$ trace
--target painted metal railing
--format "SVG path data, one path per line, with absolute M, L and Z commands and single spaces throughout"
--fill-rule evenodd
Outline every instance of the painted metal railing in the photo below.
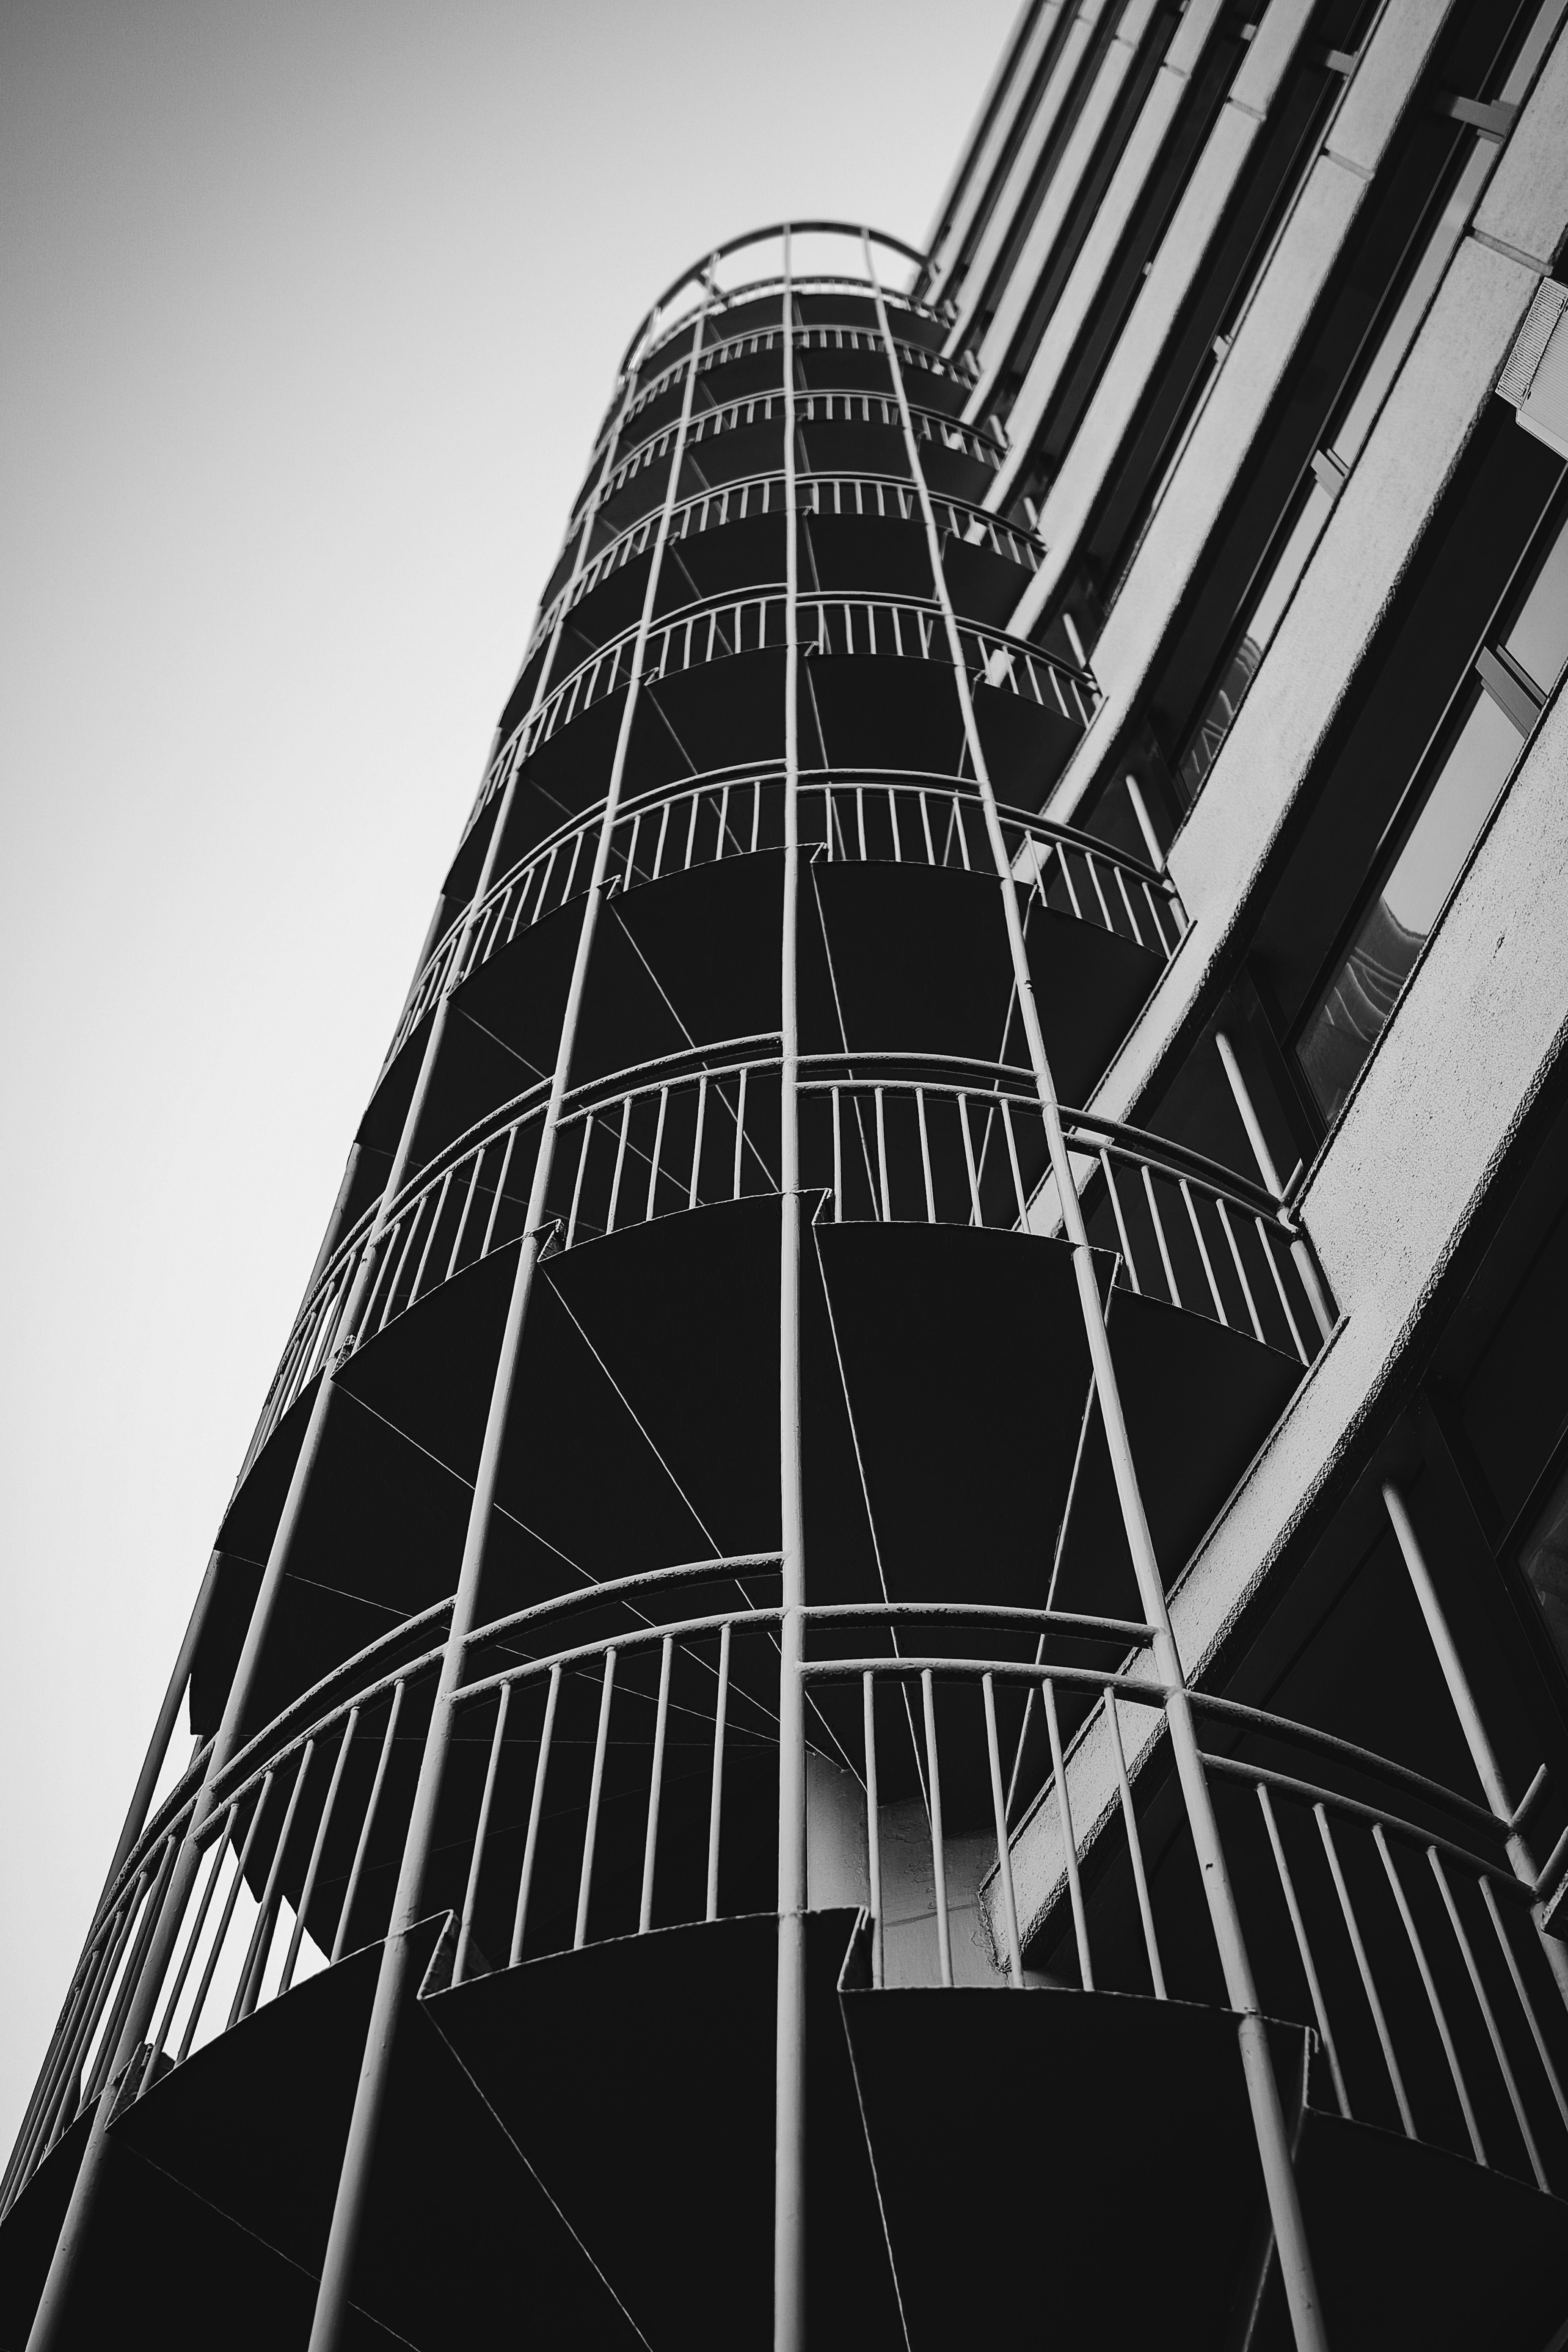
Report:
M 719 321 L 729 312 L 770 296 L 783 297 L 785 280 L 775 273 L 725 290 L 711 300 L 707 313 L 710 321 Z M 816 295 L 847 293 L 864 299 L 871 294 L 869 281 L 853 274 L 813 272 L 792 278 L 789 289 L 798 299 L 808 299 Z M 946 331 L 956 314 L 946 307 L 926 305 L 889 289 L 883 295 L 888 310 L 901 318 L 921 318 Z M 639 371 L 645 371 L 674 336 L 690 331 L 690 314 L 684 314 L 644 345 L 638 355 Z
M 901 478 L 864 473 L 809 475 L 798 478 L 797 510 L 805 515 L 851 515 L 919 522 L 921 508 L 914 484 Z M 782 511 L 784 475 L 779 470 L 745 477 L 696 493 L 677 504 L 671 516 L 669 541 L 674 544 L 724 525 Z M 556 625 L 616 572 L 648 551 L 658 530 L 657 514 L 641 515 L 600 551 L 545 608 L 535 628 L 523 664 L 525 668 Z M 1030 574 L 1039 570 L 1044 550 L 1034 534 L 968 502 L 933 492 L 933 503 L 942 537 L 985 547 Z
M 791 348 L 797 352 L 824 352 L 865 353 L 885 359 L 885 348 L 877 329 L 848 325 L 815 324 L 791 330 Z M 698 378 L 709 375 L 737 361 L 782 352 L 783 325 L 774 324 L 721 339 L 706 346 L 697 360 Z M 895 336 L 900 365 L 971 392 L 978 378 L 977 363 L 969 352 L 948 357 L 934 347 Z M 680 383 L 691 361 L 687 352 L 642 381 L 625 413 L 628 424 L 656 399 Z
M 820 659 L 846 655 L 874 656 L 949 664 L 949 647 L 940 608 L 930 601 L 890 595 L 812 594 L 798 600 L 801 652 Z M 647 635 L 642 677 L 646 684 L 719 660 L 784 646 L 787 600 L 782 591 L 764 592 L 689 606 L 660 622 Z M 1057 661 L 1041 649 L 978 622 L 958 624 L 960 644 L 971 684 L 1013 694 L 1080 728 L 1086 728 L 1099 704 L 1100 693 L 1091 675 Z M 469 829 L 517 767 L 583 712 L 628 686 L 640 629 L 630 625 L 583 659 L 512 732 L 497 752 L 468 822 Z
M 827 1222 L 928 1223 L 1009 1231 L 1039 1227 L 1046 1157 L 1039 1108 L 1027 1073 L 1000 1066 L 937 1056 L 856 1055 L 801 1056 L 801 1176 Z M 1312 1363 L 1332 1327 L 1303 1232 L 1288 1209 L 1260 1188 L 1182 1147 L 1089 1113 L 1066 1112 L 1064 1129 L 1092 1239 L 1120 1259 L 1126 1286 Z M 778 1191 L 779 1063 L 767 1040 L 737 1040 L 690 1051 L 574 1089 L 567 1097 L 548 1205 L 561 1249 L 672 1214 Z M 421 1298 L 519 1236 L 549 1089 L 542 1082 L 449 1146 L 404 1190 L 383 1230 L 375 1272 L 348 1328 L 340 1320 L 371 1226 L 369 1212 L 334 1255 L 294 1328 L 253 1439 L 246 1467 L 325 1361 L 365 1344 Z
M 901 431 L 900 413 L 894 395 L 853 387 L 797 391 L 791 407 L 797 424 L 869 424 Z M 917 443 L 949 449 L 997 473 L 1008 453 L 992 433 L 936 410 L 912 404 L 912 419 Z M 743 395 L 703 413 L 692 421 L 683 445 L 687 450 L 736 431 L 769 424 L 783 426 L 787 399 L 781 390 Z M 596 512 L 607 507 L 642 474 L 660 464 L 674 449 L 678 427 L 672 423 L 658 426 L 622 456 L 597 494 Z
M 1185 1814 L 1161 1803 L 1167 1692 L 1150 1677 L 1150 1628 L 1124 1620 L 981 1603 L 877 1602 L 808 1607 L 803 1678 L 809 1743 L 821 1770 L 810 1838 L 840 1883 L 857 1874 L 870 1918 L 872 1986 L 1042 1983 L 1222 2004 L 1207 1915 L 1180 1890 Z M 448 1851 L 452 1982 L 601 1939 L 771 1908 L 780 1663 L 776 1552 L 761 1551 L 637 1572 L 528 1607 L 470 1635 L 453 1728 L 465 1764 Z M 1427 1775 L 1311 1727 L 1196 1691 L 1208 1780 L 1265 2012 L 1311 2029 L 1338 2113 L 1436 2144 L 1561 2195 L 1568 2189 L 1568 2020 L 1533 1918 L 1538 1891 L 1510 1869 L 1505 1849 L 1543 1780 L 1509 1823 Z M 361 1654 L 256 1736 L 223 1775 L 199 1842 L 207 1855 L 163 1952 L 153 2030 L 116 2095 L 126 2099 L 296 1982 L 383 1933 L 438 1662 L 444 1603 Z M 190 1822 L 199 1760 L 141 1839 L 96 1918 L 5 2181 L 10 2198 L 107 2082 L 120 2018 L 152 1948 L 177 1846 Z M 1095 1738 L 1109 1766 L 1109 1796 L 1086 1799 L 1082 1761 Z M 688 1597 L 727 1593 L 729 1603 L 692 1612 Z
M 882 861 L 987 874 L 990 855 L 978 793 L 949 778 L 890 772 L 850 771 L 800 780 L 801 841 L 828 862 Z M 730 857 L 775 851 L 782 845 L 784 785 L 782 767 L 716 774 L 674 787 L 657 787 L 627 801 L 612 832 L 608 875 L 622 890 Z M 1003 835 L 1014 868 L 1043 906 L 1122 936 L 1169 961 L 1187 924 L 1169 877 L 1069 826 L 1003 806 Z M 495 884 L 470 926 L 466 909 L 438 940 L 407 1002 L 382 1066 L 387 1066 L 445 988 L 456 985 L 541 919 L 586 891 L 601 811 L 597 808 L 559 828 Z M 468 945 L 458 970 L 458 950 L 466 931 Z

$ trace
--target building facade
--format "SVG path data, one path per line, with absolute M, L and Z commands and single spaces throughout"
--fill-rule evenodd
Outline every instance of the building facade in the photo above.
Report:
M 938 2347 L 976 2330 L 1306 2352 L 1400 2341 L 1544 2352 L 1568 2342 L 1568 731 L 1567 45 L 1564 0 L 1027 0 L 923 251 L 843 224 L 792 223 L 719 247 L 667 290 L 632 338 L 302 1304 L 224 1522 L 112 1865 L 0 2194 L 0 2345 L 459 2346 L 510 2332 L 591 2346 Z

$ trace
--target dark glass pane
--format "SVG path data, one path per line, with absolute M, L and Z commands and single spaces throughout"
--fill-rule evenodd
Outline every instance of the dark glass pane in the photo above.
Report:
M 1383 887 L 1301 1038 L 1298 1055 L 1324 1118 L 1333 1120 L 1390 1016 L 1402 987 L 1520 751 L 1521 735 L 1498 705 L 1481 692 L 1455 741 Z
M 1565 1470 L 1521 1547 L 1519 1562 L 1539 1602 L 1560 1658 L 1568 1668 L 1568 1474 Z
M 1551 691 L 1568 655 L 1568 519 L 1564 520 L 1519 615 L 1504 642 L 1505 649 L 1545 695 Z

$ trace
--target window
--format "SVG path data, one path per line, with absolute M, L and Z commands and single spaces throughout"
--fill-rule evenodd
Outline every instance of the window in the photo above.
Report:
M 1305 427 L 1311 435 L 1305 457 L 1281 449 L 1295 482 L 1285 495 L 1264 477 L 1250 515 L 1243 505 L 1215 568 L 1221 608 L 1229 604 L 1228 644 L 1197 698 L 1200 716 L 1192 723 L 1193 667 L 1213 657 L 1201 650 L 1204 615 L 1196 612 L 1185 636 L 1155 695 L 1159 731 L 1175 740 L 1178 793 L 1189 804 L 1202 786 L 1494 169 L 1503 135 L 1561 12 L 1561 0 L 1535 8 L 1472 7 L 1460 20 L 1441 68 L 1443 78 L 1479 93 L 1475 98 L 1439 97 L 1410 128 L 1401 158 L 1384 173 L 1380 198 L 1360 236 L 1360 250 L 1317 338 L 1317 349 L 1302 372 L 1310 396 L 1293 400 L 1275 432 L 1281 443 Z M 1235 576 L 1254 562 L 1250 580 Z
M 1568 656 L 1568 519 L 1560 495 L 1525 559 L 1531 584 L 1514 597 L 1511 620 L 1481 647 L 1432 750 L 1397 813 L 1381 874 L 1299 1035 L 1296 1055 L 1322 1116 L 1331 1122 L 1343 1104 L 1384 1027 Z

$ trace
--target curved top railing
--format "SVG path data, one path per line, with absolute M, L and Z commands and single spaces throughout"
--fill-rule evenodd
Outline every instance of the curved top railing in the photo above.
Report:
M 950 649 L 941 608 L 933 599 L 878 593 L 812 592 L 797 598 L 799 642 L 805 656 L 879 656 L 949 664 Z M 645 685 L 723 658 L 784 647 L 788 595 L 772 588 L 691 604 L 664 616 L 647 632 L 641 676 Z M 1087 728 L 1102 698 L 1093 677 L 1039 647 L 982 622 L 960 618 L 957 633 L 971 684 L 1010 693 L 1079 728 Z M 580 713 L 629 685 L 641 623 L 629 625 L 586 656 L 510 732 L 496 753 L 467 823 L 470 831 L 513 772 Z
M 860 471 L 797 476 L 797 511 L 807 516 L 842 514 L 919 522 L 922 511 L 916 488 L 910 478 Z M 668 530 L 671 545 L 730 523 L 783 512 L 783 473 L 772 469 L 693 493 L 673 509 Z M 946 493 L 932 492 L 931 504 L 941 539 L 982 546 L 1032 575 L 1043 561 L 1043 544 L 1034 533 L 969 502 Z M 639 516 L 611 541 L 551 600 L 538 621 L 520 668 L 526 668 L 555 626 L 616 572 L 649 550 L 660 526 L 657 512 Z
M 780 387 L 740 395 L 696 414 L 681 437 L 678 418 L 657 425 L 619 457 L 593 500 L 596 514 L 610 505 L 635 478 L 668 455 L 679 436 L 686 453 L 724 435 L 768 424 L 783 425 L 786 397 Z M 793 394 L 793 412 L 798 427 L 821 423 L 873 424 L 902 434 L 902 415 L 894 393 L 852 386 L 803 388 Z M 1005 443 L 988 430 L 912 398 L 909 404 L 916 440 L 942 446 L 996 473 L 1007 455 Z
M 785 330 L 781 325 L 756 326 L 704 346 L 695 362 L 699 378 L 743 360 L 781 352 Z M 883 354 L 885 348 L 879 330 L 873 326 L 821 323 L 796 326 L 789 331 L 791 350 L 802 353 L 829 351 Z M 928 345 L 895 335 L 892 338 L 902 366 L 951 383 L 967 394 L 978 379 L 977 364 L 970 352 L 948 356 Z M 622 430 L 655 399 L 682 382 L 693 358 L 688 350 L 641 383 L 620 420 Z M 606 437 L 595 444 L 595 456 L 602 454 Z
M 825 1767 L 810 1828 L 858 1877 L 868 1923 L 850 1961 L 851 1988 L 931 1982 L 1021 1987 L 1031 1980 L 1213 2004 L 1217 1972 L 1207 1914 L 1181 1890 L 1186 1801 L 1152 1840 L 1145 1789 L 1162 1778 L 1167 1711 L 1178 1694 L 1153 1676 L 1149 1626 L 1118 1618 L 977 1600 L 881 1600 L 807 1606 L 800 1671 L 808 1743 Z M 776 1549 L 639 1570 L 550 1597 L 473 1631 L 452 1703 L 470 1758 L 443 1847 L 443 1901 L 456 1923 L 441 1984 L 615 1937 L 771 1908 L 781 1675 Z M 1346 2118 L 1385 2126 L 1560 2195 L 1568 2184 L 1568 2030 L 1531 1913 L 1542 1889 L 1511 1865 L 1507 1846 L 1545 1776 L 1509 1822 L 1437 1778 L 1313 1726 L 1196 1689 L 1184 1695 L 1202 1727 L 1200 1761 L 1222 1847 L 1237 1855 L 1240 1928 L 1266 2014 L 1312 2029 L 1329 2096 Z M 389 1664 L 382 1642 L 282 1711 L 236 1758 L 198 1839 L 204 1859 L 176 1917 L 161 1917 L 188 1810 L 165 1816 L 93 1925 L 6 2179 L 11 2196 L 104 2084 L 131 1990 L 145 1967 L 159 1968 L 151 2038 L 120 2091 L 125 2100 L 308 1973 L 384 1933 L 415 1786 L 395 1760 L 429 1719 L 439 1646 Z M 883 1859 L 888 1835 L 928 1849 L 931 1906 L 887 1904 Z M 1114 1761 L 1107 1801 L 1084 1807 L 1084 1764 L 1097 1742 Z M 440 1610 L 397 1630 L 406 1644 Z
M 869 287 L 863 269 L 862 237 L 904 262 L 922 265 L 926 256 L 901 239 L 868 226 L 831 221 L 809 221 L 773 224 L 726 240 L 682 271 L 662 292 L 633 331 L 619 365 L 622 375 L 685 322 L 712 270 L 716 292 L 709 311 L 782 284 L 781 263 L 752 279 L 735 275 L 735 257 L 754 248 L 778 246 L 781 254 L 786 229 L 791 237 L 792 281 L 805 291 L 822 280 Z M 913 302 L 903 294 L 885 294 L 889 302 L 941 320 L 946 311 Z M 814 251 L 809 240 L 831 240 L 823 253 Z M 838 266 L 828 270 L 814 265 L 835 260 Z M 852 255 L 858 267 L 844 268 Z
M 904 772 L 843 770 L 826 774 L 806 771 L 800 779 L 800 837 L 809 853 L 831 862 L 883 861 L 987 874 L 991 855 L 979 793 L 948 778 Z M 612 827 L 607 881 L 622 890 L 712 863 L 782 847 L 784 774 L 781 763 L 765 769 L 722 772 L 678 785 L 656 786 L 625 801 Z M 1046 907 L 1126 938 L 1168 961 L 1185 932 L 1186 919 L 1169 877 L 1074 828 L 1004 804 L 999 809 L 1003 836 L 1016 876 Z M 436 942 L 409 997 L 382 1066 L 385 1070 L 444 990 L 459 985 L 497 951 L 587 889 L 602 805 L 560 825 L 497 879 L 478 908 L 460 913 Z
M 800 1056 L 800 1179 L 829 1222 L 917 1223 L 1044 1232 L 1036 1202 L 1049 1202 L 1048 1158 L 1032 1076 L 1007 1066 L 941 1055 L 865 1052 Z M 1092 1240 L 1119 1258 L 1126 1286 L 1312 1363 L 1324 1339 L 1305 1237 L 1291 1213 L 1256 1184 L 1178 1145 L 1087 1112 L 1063 1110 L 1064 1130 Z M 580 1085 L 566 1095 L 546 1211 L 560 1250 L 675 1213 L 778 1192 L 778 1058 L 774 1037 L 716 1041 Z M 342 1319 L 370 1231 L 340 1246 L 298 1319 L 259 1421 L 246 1465 L 327 1359 L 361 1347 L 419 1300 L 520 1236 L 549 1086 L 543 1079 L 452 1141 L 410 1181 L 389 1211 L 372 1277 L 348 1327 Z

